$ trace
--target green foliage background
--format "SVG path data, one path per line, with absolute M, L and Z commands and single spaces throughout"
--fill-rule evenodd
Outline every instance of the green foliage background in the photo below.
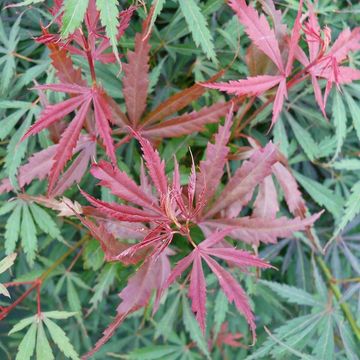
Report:
M 257 117 L 245 131 L 264 144 L 271 139 L 278 144 L 295 172 L 311 213 L 326 209 L 313 233 L 323 248 L 328 243 L 326 255 L 313 254 L 303 233 L 259 249 L 261 255 L 279 269 L 265 271 L 259 281 L 254 277 L 242 281 L 250 297 L 257 320 L 258 341 L 254 347 L 208 347 L 189 308 L 189 303 L 182 288 L 172 287 L 157 314 L 152 317 L 151 308 L 141 310 L 128 318 L 94 359 L 202 359 L 206 356 L 213 359 L 359 359 L 359 335 L 353 330 L 360 327 L 360 216 L 360 83 L 345 86 L 342 93 L 332 91 L 327 110 L 330 121 L 325 120 L 315 103 L 311 83 L 305 81 L 292 90 L 279 121 L 271 132 L 267 133 L 271 112 L 271 105 Z M 76 221 L 58 217 L 55 212 L 20 198 L 7 202 L 17 194 L 2 195 L 0 211 L 0 260 L 13 251 L 19 254 L 12 269 L 0 275 L 0 282 L 33 280 L 42 274 L 70 249 L 70 255 L 47 276 L 41 291 L 42 311 L 58 311 L 46 319 L 60 325 L 70 342 L 64 336 L 51 334 L 49 325 L 36 346 L 31 326 L 8 335 L 10 328 L 36 313 L 35 292 L 4 320 L 0 321 L 0 359 L 28 359 L 23 339 L 45 351 L 36 355 L 40 359 L 50 359 L 47 346 L 61 348 L 62 354 L 54 350 L 55 358 L 77 358 L 72 347 L 80 354 L 89 349 L 110 322 L 119 302 L 118 293 L 134 269 L 117 264 L 105 264 L 97 241 L 91 239 L 79 244 L 86 234 Z M 157 15 L 151 39 L 151 79 L 149 108 L 153 108 L 178 90 L 207 79 L 231 63 L 238 54 L 225 78 L 234 79 L 246 76 L 245 51 L 249 42 L 233 13 L 222 0 L 162 0 L 157 2 Z M 32 153 L 50 145 L 46 130 L 18 145 L 19 140 L 40 111 L 36 92 L 28 90 L 35 83 L 52 83 L 55 76 L 46 48 L 31 39 L 40 34 L 40 23 L 52 21 L 45 7 L 51 4 L 47 1 L 38 5 L 2 10 L 0 26 L 0 147 L 1 178 L 9 177 L 15 184 L 17 169 Z M 230 332 L 244 334 L 241 343 L 251 344 L 246 323 L 220 292 L 211 274 L 206 278 L 210 288 L 207 307 L 209 327 L 207 338 L 214 339 L 219 332 L 221 323 L 226 319 Z M 211 124 L 205 132 L 161 142 L 159 150 L 171 170 L 173 153 L 181 164 L 184 177 L 190 170 L 189 146 L 196 160 L 201 160 L 206 144 L 218 127 Z M 360 23 L 360 6 L 357 2 L 320 0 L 317 7 L 321 24 L 331 26 L 334 39 L 345 26 L 352 28 Z M 97 75 L 107 92 L 117 100 L 123 101 L 118 64 L 96 64 Z M 122 147 L 118 165 L 138 177 L 140 165 L 140 154 L 134 141 Z M 119 54 L 133 48 L 134 33 L 140 30 L 144 12 L 140 9 L 120 43 Z M 288 24 L 293 22 L 299 2 L 294 0 L 278 2 Z M 88 174 L 83 181 L 85 191 L 105 199 L 112 197 L 96 188 L 94 179 Z M 210 105 L 226 96 L 210 90 L 194 107 Z M 46 187 L 45 181 L 35 181 L 25 189 L 28 195 L 44 194 Z M 73 201 L 84 202 L 75 185 L 64 194 Z M 12 288 L 10 303 L 24 292 L 24 287 Z M 75 63 L 83 68 L 89 77 L 87 64 L 83 58 L 74 57 Z M 360 52 L 349 59 L 353 66 L 360 68 Z M 113 31 L 112 19 L 104 19 L 109 32 Z M 75 22 L 62 30 L 65 34 L 78 26 Z M 62 95 L 52 93 L 49 101 L 58 101 Z M 131 4 L 126 1 L 118 1 L 120 9 Z M 0 307 L 10 302 L 0 295 Z M 237 139 L 233 145 L 245 146 L 244 140 Z M 350 313 L 355 323 L 350 323 L 345 311 Z M 254 106 L 259 107 L 265 100 L 260 98 Z M 71 263 L 81 247 L 78 261 Z M 82 22 L 80 10 L 75 21 Z M 348 279 L 338 283 L 334 279 Z M 70 7 L 76 3 L 68 1 Z

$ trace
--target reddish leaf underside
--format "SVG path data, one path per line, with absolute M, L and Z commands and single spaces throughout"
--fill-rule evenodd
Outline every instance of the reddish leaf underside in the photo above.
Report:
M 138 33 L 135 37 L 135 51 L 128 51 L 128 63 L 123 65 L 124 72 L 123 85 L 123 92 L 129 118 L 133 126 L 136 127 L 146 107 L 146 103 L 149 80 L 148 78 L 149 64 L 148 65 L 150 46 L 148 42 L 148 38 L 144 38 L 142 34 Z

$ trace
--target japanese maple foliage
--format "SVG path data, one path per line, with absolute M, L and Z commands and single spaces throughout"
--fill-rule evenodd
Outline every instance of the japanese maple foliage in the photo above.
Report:
M 217 346 L 222 356 L 222 346 L 245 347 L 256 342 L 260 319 L 242 279 L 260 278 L 262 271 L 270 275 L 276 272 L 275 264 L 261 252 L 264 247 L 274 249 L 277 256 L 296 235 L 300 240 L 296 244 L 303 255 L 301 240 L 305 243 L 314 263 L 320 259 L 318 236 L 312 227 L 322 213 L 317 204 L 339 212 L 343 199 L 309 180 L 299 181 L 309 195 L 321 192 L 316 205 L 305 202 L 297 182 L 306 173 L 333 171 L 328 179 L 333 180 L 336 168 L 345 166 L 343 162 L 316 163 L 328 156 L 337 141 L 337 155 L 347 132 L 346 117 L 338 116 L 344 106 L 337 107 L 337 121 L 344 120 L 341 133 L 324 141 L 301 128 L 293 141 L 286 136 L 287 126 L 294 130 L 290 121 L 275 133 L 260 134 L 262 124 L 253 132 L 246 127 L 267 105 L 273 104 L 270 129 L 276 123 L 292 88 L 301 81 L 310 80 L 317 105 L 325 117 L 330 90 L 360 79 L 360 71 L 346 64 L 350 53 L 360 50 L 360 28 L 342 30 L 336 40 L 332 42 L 330 28 L 321 28 L 315 11 L 310 2 L 299 1 L 293 26 L 290 30 L 283 22 L 284 14 L 270 1 L 262 1 L 263 14 L 245 0 L 227 1 L 251 41 L 245 56 L 249 72 L 246 79 L 217 82 L 228 70 L 212 62 L 207 81 L 197 84 L 191 76 L 185 86 L 168 97 L 151 95 L 150 86 L 153 67 L 159 52 L 152 47 L 155 21 L 163 5 L 160 1 L 149 7 L 141 2 L 120 10 L 114 21 L 115 36 L 109 36 L 100 6 L 108 3 L 92 0 L 82 2 L 84 19 L 76 29 L 66 28 L 66 3 L 61 0 L 54 0 L 49 12 L 54 19 L 48 26 L 38 25 L 42 33 L 35 40 L 48 51 L 53 71 L 50 81 L 34 81 L 30 106 L 41 105 L 32 125 L 31 120 L 16 141 L 27 143 L 32 137 L 30 151 L 41 144 L 41 150 L 31 153 L 23 165 L 17 167 L 16 181 L 10 172 L 0 181 L 0 193 L 15 192 L 17 197 L 0 209 L 0 216 L 12 212 L 5 226 L 5 249 L 10 244 L 13 251 L 22 236 L 20 252 L 31 253 L 29 267 L 33 266 L 37 253 L 47 248 L 51 238 L 59 239 L 66 248 L 62 257 L 34 281 L 19 282 L 31 287 L 11 305 L 0 308 L 0 318 L 4 318 L 33 291 L 37 291 L 37 319 L 41 319 L 40 288 L 48 276 L 59 276 L 53 270 L 75 251 L 79 250 L 70 265 L 64 268 L 64 279 L 71 284 L 72 269 L 88 250 L 86 246 L 91 241 L 103 263 L 91 267 L 95 274 L 106 261 L 105 267 L 118 267 L 108 276 L 115 279 L 121 271 L 121 289 L 114 286 L 115 281 L 99 281 L 95 286 L 103 287 L 89 303 L 98 303 L 113 289 L 121 300 L 116 309 L 112 299 L 106 304 L 114 318 L 92 348 L 86 343 L 84 359 L 90 358 L 110 339 L 129 316 L 142 309 L 156 314 L 173 290 L 188 306 L 189 317 L 205 344 L 200 352 Z M 214 288 L 243 318 L 244 329 L 228 328 L 225 316 L 211 329 L 210 295 Z M 113 79 L 121 96 L 113 98 L 98 69 L 111 66 L 118 70 L 118 76 Z M 62 235 L 49 215 L 38 204 L 58 212 L 62 222 L 72 227 Z M 297 147 L 301 135 L 307 136 L 304 145 L 311 143 L 318 154 L 305 163 L 308 152 Z M 336 290 L 329 301 L 334 281 L 329 271 L 324 270 L 330 287 L 324 292 L 327 303 L 340 297 Z M 305 284 L 294 304 L 318 307 L 318 299 L 304 300 Z M 39 196 L 36 183 L 27 194 L 24 190 L 35 180 L 48 180 L 48 187 Z M 135 36 L 125 52 L 117 44 L 131 30 Z M 198 101 L 210 89 L 216 89 L 235 96 L 228 100 L 227 96 L 212 92 L 206 102 Z M 83 236 L 75 246 L 66 237 L 68 233 Z M 352 168 L 359 169 L 358 159 L 341 159 Z M 95 293 L 90 286 L 77 278 L 74 282 L 82 288 Z M 184 140 L 172 139 L 198 132 L 202 134 Z M 266 100 L 254 112 L 256 96 Z M 353 118 L 358 109 L 356 103 L 350 111 Z M 316 286 L 322 287 L 318 273 L 315 277 Z M 34 138 L 47 128 L 45 138 Z M 358 208 L 349 203 L 349 207 L 356 216 Z M 79 58 L 88 64 L 82 68 L 78 66 Z M 46 266 L 49 260 L 43 255 L 41 266 Z M 69 198 L 61 196 L 72 186 Z M 288 142 L 288 153 L 279 143 Z M 289 286 L 283 292 L 288 298 Z M 19 286 L 16 281 L 7 286 Z M 215 1 L 206 3 L 216 7 Z M 79 313 L 80 306 L 73 313 Z
M 206 159 L 201 162 L 197 172 L 193 163 L 186 188 L 180 185 L 179 167 L 175 159 L 172 181 L 168 179 L 165 173 L 165 164 L 147 139 L 134 131 L 134 135 L 141 145 L 147 173 L 142 168 L 139 186 L 126 173 L 104 161 L 92 165 L 90 173 L 100 181 L 99 185 L 107 188 L 124 203 L 107 202 L 99 200 L 84 192 L 84 196 L 94 207 L 84 208 L 84 214 L 93 217 L 98 225 L 83 219 L 84 224 L 100 242 L 108 261 L 119 261 L 126 264 L 144 261 L 120 296 L 123 300 L 118 309 L 118 315 L 88 356 L 94 353 L 106 342 L 128 314 L 149 303 L 151 290 L 156 290 L 157 296 L 155 306 L 156 310 L 162 293 L 191 266 L 189 289 L 189 296 L 192 301 L 192 307 L 203 333 L 206 328 L 206 285 L 203 265 L 206 264 L 218 279 L 221 287 L 227 297 L 246 318 L 255 340 L 255 319 L 244 291 L 231 273 L 225 270 L 214 257 L 243 270 L 248 267 L 268 268 L 271 266 L 247 251 L 239 250 L 226 240 L 226 236 L 256 246 L 261 241 L 265 243 L 275 243 L 278 238 L 289 236 L 295 231 L 306 230 L 320 215 L 304 218 L 298 217 L 291 219 L 276 216 L 278 209 L 275 190 L 266 190 L 274 186 L 271 179 L 271 174 L 288 177 L 284 190 L 291 211 L 297 214 L 300 209 L 303 217 L 303 202 L 292 176 L 280 162 L 280 157 L 277 149 L 271 142 L 264 148 L 254 149 L 249 159 L 245 161 L 232 176 L 225 188 L 219 194 L 218 189 L 229 152 L 228 144 L 232 122 L 232 108 L 223 126 L 220 126 L 214 144 L 209 143 L 206 152 Z M 180 234 L 193 250 L 181 259 L 169 274 L 169 266 L 158 268 L 158 262 L 163 263 L 171 248 L 174 234 Z M 258 185 L 260 190 L 257 196 L 254 214 L 249 217 L 240 216 L 240 210 L 249 203 Z M 126 299 L 134 297 L 132 282 L 139 281 L 137 277 L 146 277 L 150 277 L 145 286 L 136 287 L 136 295 L 139 301 L 132 302 L 133 308 L 126 307 Z M 130 236 L 127 232 L 121 236 L 115 229 L 130 228 L 136 235 L 137 243 L 128 246 L 122 242 Z M 191 229 L 195 226 L 200 226 L 207 238 L 199 244 L 195 243 L 191 236 Z M 261 211 L 257 210 L 270 200 L 274 209 Z M 105 229 L 112 233 L 104 238 Z M 157 281 L 150 280 L 152 275 Z M 117 242 L 115 237 L 123 241 Z M 98 230 L 101 225 L 102 231 Z
M 50 172 L 46 166 L 37 166 L 38 172 L 34 171 L 31 180 L 35 178 L 42 179 L 44 174 L 48 171 L 48 196 L 55 196 L 62 193 L 54 190 L 61 188 L 62 192 L 73 183 L 68 181 L 64 187 L 56 182 L 73 156 L 81 135 L 84 129 L 95 143 L 100 138 L 101 144 L 110 160 L 116 164 L 116 148 L 127 142 L 132 135 L 128 132 L 129 126 L 151 140 L 167 137 L 177 137 L 203 130 L 206 124 L 217 122 L 229 110 L 230 103 L 220 102 L 197 111 L 190 112 L 168 119 L 170 115 L 175 114 L 203 95 L 206 89 L 197 84 L 174 95 L 145 115 L 149 80 L 149 45 L 151 10 L 143 24 L 142 33 L 135 34 L 135 51 L 128 51 L 127 62 L 122 65 L 124 74 L 123 80 L 123 94 L 127 111 L 125 114 L 117 102 L 109 96 L 97 80 L 95 66 L 95 62 L 110 63 L 116 61 L 116 56 L 110 51 L 111 45 L 100 25 L 100 14 L 95 5 L 95 1 L 91 0 L 86 11 L 85 22 L 85 29 L 78 29 L 66 39 L 57 34 L 52 34 L 43 26 L 43 35 L 37 38 L 38 42 L 45 44 L 50 50 L 50 57 L 60 83 L 39 85 L 34 88 L 40 92 L 47 90 L 68 94 L 69 98 L 57 104 L 43 103 L 44 108 L 36 122 L 31 126 L 23 137 L 22 141 L 48 128 L 52 138 L 56 143 L 55 152 L 49 149 L 34 157 L 31 166 L 38 159 L 49 156 L 45 164 L 52 164 Z M 132 6 L 120 12 L 117 39 L 121 38 L 128 26 L 136 7 Z M 83 77 L 81 69 L 74 67 L 71 57 L 73 54 L 87 58 L 91 77 L 90 85 Z M 62 26 L 62 15 L 61 0 L 50 10 L 52 14 L 60 14 L 56 18 L 56 24 Z M 79 182 L 84 172 L 82 166 L 71 165 L 75 181 Z M 11 188 L 7 180 L 0 188 L 3 191 Z M 224 72 L 221 71 L 209 80 L 213 81 L 220 77 Z M 116 145 L 114 135 L 124 136 Z M 70 124 L 66 123 L 64 119 L 74 114 Z M 26 185 L 19 177 L 20 186 Z M 20 169 L 19 176 L 24 171 Z
M 321 29 L 311 3 L 308 3 L 308 11 L 303 16 L 303 0 L 300 1 L 297 15 L 290 35 L 286 26 L 282 24 L 281 19 L 282 13 L 273 6 L 264 9 L 272 16 L 275 28 L 271 28 L 264 14 L 259 14 L 252 6 L 247 4 L 245 0 L 230 0 L 228 4 L 236 14 L 245 31 L 258 51 L 256 52 L 250 48 L 251 52 L 248 57 L 250 70 L 256 66 L 253 62 L 255 57 L 266 64 L 266 60 L 261 59 L 261 54 L 265 55 L 276 67 L 263 66 L 258 69 L 266 73 L 260 73 L 243 80 L 236 80 L 218 83 L 204 83 L 205 87 L 221 90 L 230 94 L 252 96 L 261 96 L 271 89 L 277 86 L 275 95 L 273 99 L 273 113 L 271 127 L 275 124 L 282 109 L 284 101 L 287 97 L 287 92 L 296 84 L 310 76 L 314 90 L 315 98 L 325 117 L 326 117 L 325 107 L 330 90 L 335 83 L 338 88 L 343 84 L 347 84 L 360 79 L 360 70 L 341 65 L 347 58 L 349 53 L 360 49 L 360 28 L 346 29 L 341 32 L 334 44 L 330 47 L 331 37 L 330 28 Z M 308 47 L 308 56 L 302 49 L 298 43 L 303 37 Z M 299 71 L 293 72 L 293 64 L 296 59 L 304 66 Z M 317 79 L 326 79 L 326 86 L 323 96 Z M 308 18 L 305 22 L 304 17 Z

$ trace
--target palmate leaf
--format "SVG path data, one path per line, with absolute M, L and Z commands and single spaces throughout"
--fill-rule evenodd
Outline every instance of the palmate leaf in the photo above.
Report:
M 89 0 L 64 0 L 64 13 L 62 21 L 62 26 L 61 33 L 64 38 L 71 34 L 80 27 L 85 15 Z
M 75 183 L 79 183 L 88 167 L 91 157 L 94 156 L 96 149 L 96 143 L 89 137 L 85 135 L 81 135 L 77 146 L 73 151 L 73 155 L 78 154 L 76 158 L 57 181 L 54 191 L 54 196 L 60 195 L 75 182 Z M 48 176 L 51 170 L 54 161 L 54 157 L 58 149 L 57 145 L 52 145 L 34 154 L 29 158 L 27 163 L 19 167 L 17 176 L 17 180 L 20 188 L 22 189 L 36 179 L 42 180 Z M 0 194 L 15 190 L 9 179 L 3 179 L 0 184 Z M 43 223 L 43 227 L 52 226 L 52 223 L 47 224 Z M 54 232 L 53 237 L 58 237 Z M 42 222 L 40 218 L 38 222 Z
M 92 357 L 111 337 L 128 315 L 145 306 L 148 304 L 152 294 L 155 290 L 158 294 L 162 289 L 170 271 L 170 264 L 167 255 L 163 252 L 157 257 L 159 258 L 150 257 L 145 261 L 129 279 L 127 285 L 119 294 L 122 301 L 117 308 L 117 315 L 113 321 L 105 330 L 102 337 L 100 338 L 92 349 L 81 358 L 88 359 Z
M 295 287 L 268 281 L 260 280 L 260 283 L 265 285 L 274 291 L 288 302 L 307 306 L 321 306 L 321 302 L 317 301 L 312 295 L 301 289 Z
M 271 174 L 271 167 L 277 160 L 277 148 L 270 142 L 266 147 L 255 152 L 248 161 L 245 161 L 237 170 L 231 179 L 227 184 L 221 194 L 209 210 L 204 216 L 205 219 L 213 216 L 220 211 L 233 205 L 233 208 L 231 212 L 233 216 L 237 216 L 243 206 L 247 204 L 251 200 L 252 194 L 258 184 L 267 176 Z
M 205 333 L 206 303 L 206 286 L 202 266 L 203 261 L 206 263 L 217 278 L 222 289 L 230 303 L 234 303 L 239 312 L 243 314 L 250 327 L 254 340 L 256 337 L 254 316 L 251 310 L 248 300 L 244 291 L 238 283 L 230 273 L 220 266 L 218 262 L 212 258 L 215 257 L 229 262 L 243 270 L 248 267 L 268 268 L 270 265 L 253 255 L 245 251 L 238 250 L 232 247 L 225 247 L 224 242 L 224 237 L 230 233 L 231 229 L 228 228 L 221 231 L 213 233 L 188 255 L 180 260 L 173 269 L 165 284 L 163 290 L 170 286 L 176 279 L 180 277 L 185 270 L 192 265 L 192 269 L 190 277 L 189 296 L 192 300 L 192 309 L 196 314 L 196 318 L 203 333 Z
M 94 107 L 94 116 L 96 125 L 105 147 L 106 152 L 113 162 L 116 163 L 115 150 L 112 137 L 110 135 L 111 130 L 109 121 L 112 117 L 108 101 L 108 97 L 100 87 L 92 88 L 69 83 L 61 83 L 38 86 L 37 88 L 41 90 L 52 90 L 56 92 L 65 92 L 71 95 L 77 95 L 69 99 L 55 105 L 49 105 L 41 112 L 40 117 L 29 129 L 22 137 L 22 142 L 27 141 L 28 137 L 37 133 L 57 122 L 67 115 L 77 109 L 78 110 L 71 122 L 62 133 L 55 154 L 49 176 L 48 192 L 53 195 L 56 183 L 67 162 L 71 159 L 74 151 L 81 138 L 81 131 L 86 119 L 91 103 Z
M 285 70 L 280 51 L 279 46 L 274 30 L 271 28 L 264 15 L 259 15 L 253 7 L 247 5 L 245 0 L 231 0 L 229 4 L 231 8 L 235 11 L 240 21 L 244 26 L 246 32 L 255 45 L 271 59 L 277 67 L 280 72 L 284 73 Z
M 22 330 L 27 327 L 30 326 L 30 327 L 19 345 L 18 352 L 16 358 L 20 360 L 27 359 L 31 359 L 36 346 L 36 359 L 43 360 L 49 360 L 54 359 L 53 351 L 52 350 L 43 325 L 45 324 L 50 334 L 52 341 L 57 344 L 61 352 L 70 359 L 79 360 L 79 358 L 77 354 L 63 330 L 49 318 L 58 319 L 67 319 L 67 318 L 75 315 L 76 313 L 57 311 L 51 311 L 35 315 L 25 319 L 23 319 L 19 322 L 10 330 L 9 335 Z
M 210 59 L 215 63 L 217 63 L 217 60 L 212 37 L 205 19 L 196 1 L 197 0 L 178 0 L 180 5 L 181 10 L 185 18 L 187 24 L 190 30 L 195 43 L 198 48 L 200 46 L 205 53 L 208 59 Z
M 302 175 L 300 173 L 294 172 L 296 178 L 302 187 L 306 190 L 316 203 L 317 203 L 321 206 L 323 206 L 336 218 L 340 217 L 341 209 L 343 204 L 343 200 L 340 196 L 336 194 L 324 185 L 316 181 Z
M 20 199 L 18 199 L 9 204 L 13 205 L 8 210 L 12 212 L 8 219 L 6 224 L 5 241 L 5 249 L 7 254 L 11 254 L 15 248 L 20 235 L 21 239 L 21 243 L 25 253 L 29 265 L 32 266 L 35 258 L 38 243 L 37 236 L 38 231 L 37 227 L 44 233 L 49 235 L 54 239 L 62 239 L 60 231 L 56 223 L 52 219 L 47 212 L 34 203 L 28 203 Z

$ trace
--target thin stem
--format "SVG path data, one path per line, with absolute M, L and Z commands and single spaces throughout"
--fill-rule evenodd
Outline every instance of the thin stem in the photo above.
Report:
M 0 316 L 0 320 L 3 320 L 9 313 L 11 311 L 19 304 L 36 288 L 37 284 L 34 284 L 27 290 L 17 299 L 14 302 L 14 303 L 9 306 L 5 308 L 1 309 Z
M 337 279 L 333 279 L 333 282 L 336 283 L 347 283 L 356 282 L 360 282 L 360 277 L 355 277 L 353 278 Z
M 79 247 L 89 239 L 89 234 L 85 234 L 72 248 L 69 249 L 57 260 L 44 272 L 40 275 L 39 279 L 43 281 L 50 275 L 52 271 L 65 261 L 65 259 L 71 255 L 74 251 L 76 249 Z
M 186 233 L 185 231 L 184 233 L 189 242 L 193 245 L 194 248 L 197 248 L 197 246 L 192 239 L 190 235 L 190 232 L 188 228 L 187 229 Z
M 39 317 L 41 314 L 41 295 L 40 297 L 41 290 L 41 286 L 42 282 L 40 280 L 37 285 L 37 313 Z
M 83 251 L 83 248 L 81 248 L 76 255 L 69 266 L 66 270 L 68 272 L 70 272 L 77 261 L 81 255 Z
M 12 54 L 13 56 L 29 62 L 35 63 L 39 63 L 39 61 L 35 60 L 32 59 L 26 56 L 20 54 L 16 52 L 12 52 Z
M 357 339 L 360 341 L 360 329 L 357 324 L 351 312 L 349 305 L 346 302 L 342 301 L 341 302 L 342 296 L 340 289 L 334 282 L 334 278 L 330 270 L 322 258 L 316 255 L 316 259 L 325 276 L 327 280 L 328 285 L 333 294 L 339 303 L 341 309 L 344 315 L 348 321 Z
M 37 310 L 39 315 L 41 313 L 40 298 L 40 292 L 42 284 L 47 279 L 54 269 L 58 267 L 62 263 L 79 247 L 89 239 L 89 234 L 86 234 L 72 247 L 69 249 L 35 280 L 31 282 L 21 282 L 20 285 L 28 284 L 32 283 L 32 286 L 28 289 L 17 299 L 12 304 L 7 307 L 1 309 L 0 316 L 0 320 L 4 319 L 15 307 L 19 304 L 35 289 L 37 289 Z M 16 286 L 14 281 L 13 283 L 8 283 L 12 286 Z

